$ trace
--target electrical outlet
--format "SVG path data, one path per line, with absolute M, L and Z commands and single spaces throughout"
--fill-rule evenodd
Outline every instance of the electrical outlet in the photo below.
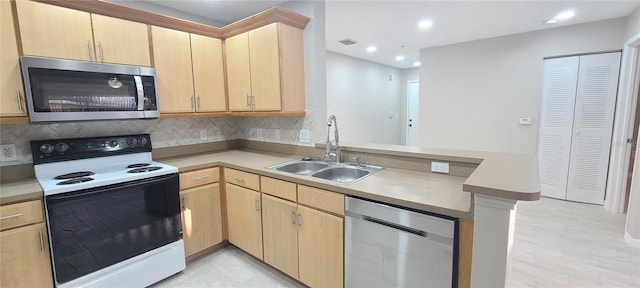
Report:
M 17 159 L 16 147 L 15 144 L 2 144 L 4 145 L 0 145 L 2 153 L 0 156 L 0 162 L 16 161 Z
M 301 143 L 310 143 L 310 130 L 308 129 L 301 129 L 300 132 L 299 139 Z
M 202 141 L 206 141 L 208 137 L 207 134 L 207 130 L 203 130 L 205 129 L 199 131 L 200 135 L 200 140 Z
M 449 163 L 447 162 L 438 162 L 432 161 L 431 164 L 431 170 L 432 172 L 445 173 L 449 173 Z

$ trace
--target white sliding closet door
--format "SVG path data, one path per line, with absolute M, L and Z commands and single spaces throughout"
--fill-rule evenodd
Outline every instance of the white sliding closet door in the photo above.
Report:
M 541 181 L 541 191 L 542 195 L 555 198 L 565 199 L 566 193 L 572 136 L 575 101 L 579 62 L 579 56 L 544 60 L 543 77 L 543 83 L 541 112 L 537 151 L 538 155 Z
M 610 151 L 618 81 L 618 75 L 620 67 L 620 53 L 608 53 L 580 57 L 580 63 L 576 97 L 576 104 L 573 128 L 573 138 L 571 148 L 572 153 L 569 168 L 568 186 L 566 199 L 568 200 L 598 204 L 603 204 L 604 200 Z
M 541 190 L 543 196 L 602 205 L 604 201 L 616 98 L 620 60 L 620 52 L 610 53 L 550 59 L 544 61 L 543 91 L 541 110 L 540 128 L 538 138 L 538 155 L 540 168 Z

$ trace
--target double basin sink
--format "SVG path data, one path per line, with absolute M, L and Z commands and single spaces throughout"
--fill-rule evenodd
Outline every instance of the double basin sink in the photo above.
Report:
M 339 163 L 308 158 L 304 158 L 274 165 L 265 168 L 301 175 L 309 175 L 312 177 L 323 179 L 346 184 L 355 182 L 368 176 L 382 169 L 382 167 L 370 165 L 358 165 L 354 163 Z

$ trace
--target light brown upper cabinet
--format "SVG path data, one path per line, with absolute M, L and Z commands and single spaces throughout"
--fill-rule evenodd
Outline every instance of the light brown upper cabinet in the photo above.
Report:
M 223 70 L 221 40 L 180 31 L 152 26 L 152 37 L 154 56 L 154 61 L 156 69 L 160 108 L 161 113 L 180 113 L 226 111 Z
M 146 24 L 113 18 L 47 4 L 30 1 L 16 1 L 23 54 L 27 55 L 110 63 L 150 66 L 149 42 Z
M 229 111 L 304 111 L 304 80 L 303 37 L 302 30 L 279 23 L 274 23 L 225 39 L 229 107 Z
M 8 1 L 0 1 L 0 26 L 1 44 L 0 71 L 0 116 L 26 116 L 26 108 L 23 95 L 22 80 L 20 71 L 18 47 L 14 31 L 14 26 L 11 8 L 11 3 Z

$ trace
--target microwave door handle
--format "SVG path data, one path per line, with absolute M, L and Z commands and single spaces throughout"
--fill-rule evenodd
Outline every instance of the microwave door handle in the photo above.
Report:
M 137 94 L 137 110 L 139 111 L 143 111 L 144 109 L 144 88 L 142 82 L 141 76 L 134 76 L 133 75 L 136 86 Z

